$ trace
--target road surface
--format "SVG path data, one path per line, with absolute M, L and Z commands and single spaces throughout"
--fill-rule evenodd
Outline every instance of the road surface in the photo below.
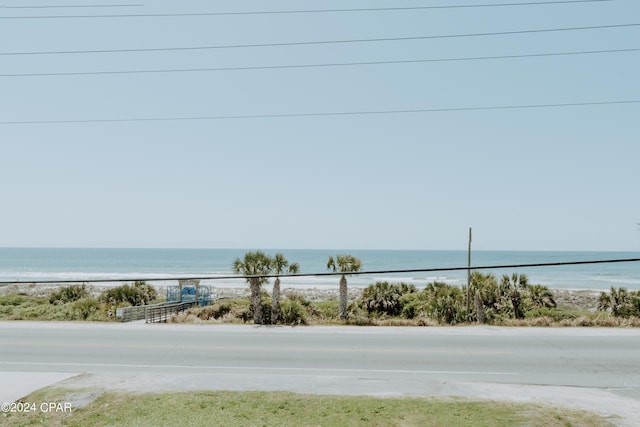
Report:
M 68 386 L 102 386 L 107 388 L 138 391 L 223 389 L 230 390 L 287 390 L 306 393 L 394 395 L 447 395 L 490 399 L 541 400 L 622 415 L 630 426 L 640 421 L 634 414 L 640 413 L 640 329 L 584 328 L 579 329 L 470 327 L 441 328 L 351 327 L 266 327 L 221 325 L 121 324 L 25 322 L 0 322 L 0 373 L 32 377 L 34 373 L 91 374 L 65 381 Z

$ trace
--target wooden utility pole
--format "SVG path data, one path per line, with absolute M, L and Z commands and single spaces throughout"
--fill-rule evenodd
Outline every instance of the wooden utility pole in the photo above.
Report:
M 470 305 L 471 291 L 470 287 L 471 283 L 471 251 L 472 233 L 472 229 L 470 226 L 469 230 L 468 251 L 468 262 L 467 267 L 468 265 L 467 274 L 467 314 L 469 317 L 470 311 Z

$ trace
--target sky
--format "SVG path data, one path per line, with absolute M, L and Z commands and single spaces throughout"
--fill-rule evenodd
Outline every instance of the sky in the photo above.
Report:
M 4 2 L 0 18 L 0 247 L 133 247 L 369 249 L 466 249 L 469 226 L 473 228 L 473 246 L 479 250 L 561 250 L 640 251 L 640 168 L 640 106 L 640 51 L 472 60 L 468 58 L 630 49 L 640 49 L 640 26 L 491 35 L 481 33 L 640 24 L 640 1 L 621 0 L 510 6 L 453 7 L 432 9 L 217 15 L 201 13 L 495 4 L 519 1 L 316 1 L 226 2 L 141 0 L 122 7 L 105 7 L 124 2 Z M 190 69 L 235 68 L 231 70 L 35 76 L 26 74 Z M 236 68 L 405 61 L 463 58 L 467 60 L 280 68 Z M 476 110 L 471 108 L 621 102 L 632 103 Z M 171 16 L 69 18 L 62 15 L 175 14 Z M 286 45 L 300 42 L 407 38 L 417 39 Z M 81 4 L 101 7 L 14 8 L 5 6 L 68 6 Z M 302 115 L 304 114 L 378 112 L 374 114 Z M 198 117 L 205 120 L 137 120 Z M 206 49 L 158 49 L 218 46 Z

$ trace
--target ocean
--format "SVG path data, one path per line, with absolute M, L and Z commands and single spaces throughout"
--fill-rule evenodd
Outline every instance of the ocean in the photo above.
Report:
M 182 277 L 219 277 L 233 275 L 231 266 L 235 259 L 244 255 L 246 249 L 107 249 L 53 248 L 0 248 L 0 282 L 30 282 L 60 280 L 76 280 L 80 282 L 95 280 L 109 280 L 116 283 L 139 279 L 144 280 L 159 278 L 174 279 Z M 467 263 L 467 251 L 411 250 L 322 250 L 284 249 L 280 250 L 264 250 L 267 254 L 283 253 L 289 261 L 300 263 L 300 273 L 327 273 L 326 262 L 330 255 L 349 253 L 362 259 L 362 271 L 378 271 L 465 267 Z M 493 270 L 479 269 L 486 273 L 491 272 L 499 278 L 504 274 L 519 273 L 528 275 L 531 283 L 546 285 L 555 289 L 607 290 L 611 287 L 625 287 L 632 290 L 640 289 L 640 262 L 626 262 L 622 263 L 499 269 Z M 481 266 L 640 258 L 639 252 L 504 251 L 472 251 L 471 266 Z M 457 285 L 466 284 L 466 271 L 441 271 L 437 272 L 374 274 L 355 275 L 348 278 L 349 286 L 364 287 L 377 281 L 402 282 L 414 284 L 420 288 L 435 280 Z M 282 288 L 323 288 L 337 286 L 339 278 L 330 276 L 315 277 L 291 277 L 282 279 Z M 246 287 L 244 279 L 227 279 L 220 280 L 202 280 L 201 283 L 219 287 Z M 174 284 L 168 281 L 161 284 Z

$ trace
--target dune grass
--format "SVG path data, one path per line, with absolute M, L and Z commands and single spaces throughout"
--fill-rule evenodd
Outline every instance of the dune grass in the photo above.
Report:
M 71 413 L 60 412 L 0 415 L 0 426 L 28 426 L 32 425 L 65 426 L 145 426 L 176 425 L 203 426 L 346 426 L 551 426 L 611 426 L 606 419 L 594 414 L 535 404 L 519 404 L 470 401 L 455 399 L 413 398 L 381 398 L 371 397 L 311 395 L 282 392 L 180 392 L 141 394 L 84 391 L 46 388 L 25 397 L 24 402 L 71 402 L 74 408 Z
M 51 321 L 106 321 L 111 320 L 108 315 L 106 310 L 101 309 L 99 302 L 95 299 L 90 297 L 82 298 L 76 301 L 58 304 L 52 304 L 48 297 L 42 297 L 17 294 L 0 295 L 0 320 L 28 320 Z

